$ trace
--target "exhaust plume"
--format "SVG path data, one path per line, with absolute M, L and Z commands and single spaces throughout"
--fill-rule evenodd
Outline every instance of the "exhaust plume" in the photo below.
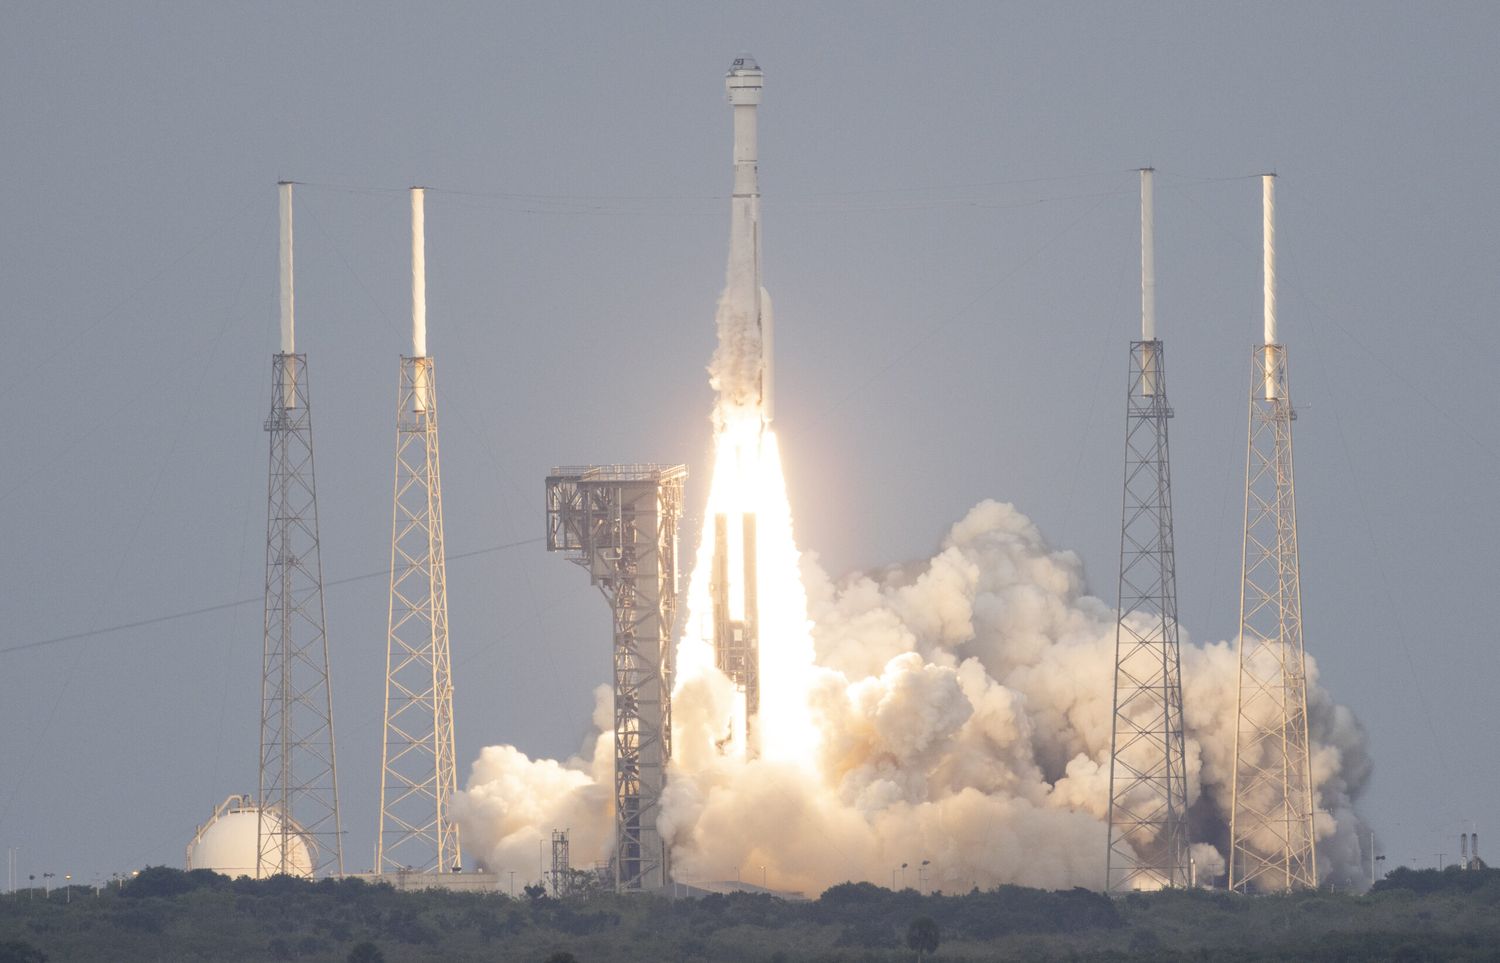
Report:
M 764 879 L 771 888 L 815 894 L 846 879 L 887 883 L 901 864 L 922 868 L 926 884 L 949 892 L 1009 883 L 1051 888 L 1104 886 L 1116 614 L 1088 592 L 1078 556 L 1048 547 L 1035 525 L 1011 505 L 985 500 L 952 526 L 933 558 L 833 580 L 797 547 L 770 405 L 770 304 L 761 283 L 756 118 L 764 77 L 752 57 L 736 59 L 726 81 L 735 119 L 735 176 L 726 285 L 715 315 L 719 343 L 708 370 L 714 390 L 714 462 L 700 542 L 681 620 L 672 711 L 672 756 L 658 824 L 676 881 Z M 538 840 L 554 827 L 572 827 L 575 851 L 610 852 L 612 788 L 609 691 L 602 689 L 596 750 L 563 763 L 529 759 L 509 746 L 484 750 L 457 811 L 464 835 L 490 870 L 527 872 Z M 1228 642 L 1194 647 L 1183 638 L 1182 662 L 1192 855 L 1201 883 L 1224 874 L 1239 664 Z M 1318 810 L 1318 855 L 1331 879 L 1359 885 L 1361 826 L 1352 808 L 1371 771 L 1359 722 L 1316 684 L 1316 664 L 1308 658 L 1309 717 Z
M 812 894 L 851 878 L 889 885 L 893 868 L 930 859 L 930 886 L 950 892 L 1007 883 L 1046 887 L 1103 887 L 1114 619 L 1112 607 L 1088 593 L 1081 562 L 1073 552 L 1050 549 L 1031 520 L 1009 505 L 985 500 L 952 526 L 933 558 L 832 580 L 811 557 L 802 562 L 815 655 L 807 701 L 821 743 L 813 766 L 723 755 L 711 737 L 730 700 L 731 684 L 710 666 L 678 689 L 674 712 L 674 765 L 659 827 L 671 845 L 678 880 L 753 878 L 764 865 L 769 886 Z M 529 761 L 512 749 L 487 749 L 475 767 L 461 816 L 466 839 L 482 840 L 489 868 L 527 870 L 542 831 L 566 824 L 609 851 L 609 754 L 604 741 L 602 772 L 587 760 Z M 1200 885 L 1222 877 L 1232 774 L 1237 662 L 1232 642 L 1192 645 L 1184 638 L 1182 657 L 1193 853 Z M 1317 665 L 1309 657 L 1309 715 L 1317 796 L 1320 873 L 1342 885 L 1361 885 L 1360 836 L 1366 830 L 1353 808 L 1371 773 L 1363 728 L 1317 681 Z M 608 740 L 608 712 L 595 716 Z

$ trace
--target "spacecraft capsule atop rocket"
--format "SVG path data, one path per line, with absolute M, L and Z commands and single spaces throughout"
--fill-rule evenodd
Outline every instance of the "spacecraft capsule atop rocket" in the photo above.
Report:
M 757 112 L 763 90 L 763 73 L 753 57 L 744 53 L 733 61 L 726 77 L 726 91 L 733 110 L 733 152 L 734 174 L 731 216 L 731 263 L 744 266 L 744 270 L 737 273 L 740 288 L 727 293 L 750 311 L 760 337 L 761 353 L 760 404 L 763 421 L 769 423 L 772 417 L 773 339 L 771 312 L 761 278 L 758 169 Z

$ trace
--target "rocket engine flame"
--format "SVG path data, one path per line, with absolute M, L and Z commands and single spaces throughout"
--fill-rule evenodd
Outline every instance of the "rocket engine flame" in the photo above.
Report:
M 670 768 L 658 823 L 677 881 L 755 877 L 760 869 L 770 887 L 813 894 L 844 880 L 890 881 L 894 866 L 928 864 L 930 888 L 951 892 L 1008 883 L 1054 888 L 1103 887 L 1116 619 L 1113 607 L 1088 594 L 1078 556 L 1049 547 L 1034 524 L 1011 505 L 985 500 L 952 526 L 933 558 L 832 581 L 796 544 L 776 432 L 771 427 L 770 301 L 761 285 L 754 112 L 760 100 L 761 71 L 746 57 L 728 75 L 736 135 L 730 259 L 716 318 L 719 342 L 708 371 L 715 391 L 713 472 L 677 650 Z M 492 872 L 515 870 L 523 880 L 536 860 L 536 840 L 556 826 L 572 826 L 575 852 L 605 859 L 611 851 L 611 716 L 606 688 L 599 693 L 594 745 L 567 763 L 530 759 L 509 747 L 485 749 L 456 808 L 466 843 Z M 1231 791 L 1238 663 L 1229 643 L 1192 646 L 1183 632 L 1182 654 L 1189 810 L 1199 882 L 1209 884 L 1222 873 Z M 1355 802 L 1371 776 L 1363 729 L 1317 682 L 1315 662 L 1308 658 L 1308 700 L 1321 876 L 1358 887 L 1364 879 Z
M 705 685 L 704 675 L 718 670 L 734 688 L 716 743 L 736 755 L 809 766 L 817 752 L 808 706 L 813 658 L 811 632 L 776 435 L 770 427 L 773 360 L 770 354 L 771 306 L 761 278 L 756 111 L 761 99 L 762 73 L 751 57 L 743 56 L 733 63 L 725 83 L 734 114 L 734 177 L 726 283 L 716 316 L 718 347 L 710 364 L 710 382 L 718 394 L 713 415 L 715 456 L 705 521 L 687 597 L 687 617 L 677 656 L 679 691 Z
M 725 589 L 732 622 L 754 624 L 759 707 L 745 705 L 744 684 L 737 679 L 739 691 L 718 739 L 737 755 L 810 765 L 818 749 L 808 704 L 812 683 L 813 649 L 811 628 L 776 435 L 754 409 L 726 415 L 720 408 L 721 428 L 715 434 L 715 461 L 703 530 L 687 594 L 687 619 L 677 651 L 677 691 L 704 685 L 703 675 L 721 670 L 715 647 L 725 643 L 716 630 L 713 566 L 717 555 L 729 559 Z M 713 519 L 740 520 L 753 517 L 754 527 L 737 524 L 714 525 Z M 754 546 L 746 546 L 745 537 L 754 537 Z
M 809 729 L 819 742 L 812 761 L 745 757 L 717 746 L 735 692 L 700 641 L 693 682 L 684 668 L 674 701 L 673 764 L 659 828 L 672 847 L 673 871 L 678 880 L 754 878 L 762 865 L 771 887 L 814 894 L 846 879 L 890 885 L 894 866 L 931 860 L 930 885 L 946 892 L 1005 884 L 1103 888 L 1115 615 L 1112 606 L 1089 593 L 1078 556 L 1049 546 L 1036 526 L 1013 506 L 986 500 L 953 524 L 930 558 L 831 579 L 809 554 L 800 559 L 814 656 L 807 671 Z M 611 721 L 607 688 L 594 718 L 599 735 L 589 751 L 564 763 L 528 759 L 510 749 L 485 749 L 457 806 L 466 843 L 489 870 L 535 875 L 537 841 L 555 827 L 572 826 L 578 858 L 605 858 L 610 851 Z M 1182 670 L 1193 852 L 1200 884 L 1221 884 L 1231 793 L 1238 666 L 1232 642 L 1193 643 L 1183 631 Z M 1355 809 L 1372 771 L 1359 721 L 1319 684 L 1316 661 L 1308 658 L 1308 699 L 1314 782 L 1317 788 L 1320 876 L 1358 888 L 1369 880 L 1360 849 L 1366 827 Z

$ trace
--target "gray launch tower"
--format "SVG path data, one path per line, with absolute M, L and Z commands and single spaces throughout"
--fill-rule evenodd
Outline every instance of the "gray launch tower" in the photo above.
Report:
M 1317 886 L 1314 820 L 1315 794 L 1310 765 L 1292 443 L 1293 408 L 1290 398 L 1286 347 L 1278 340 L 1274 252 L 1274 174 L 1263 177 L 1265 338 L 1252 352 L 1243 548 L 1238 698 L 1228 887 L 1241 891 L 1286 891 Z
M 427 353 L 423 190 L 411 190 L 413 355 L 402 358 L 397 413 L 397 430 L 380 817 L 377 836 L 376 873 L 411 869 L 433 873 L 459 872 L 462 864 L 459 833 L 450 806 L 457 789 L 452 675 L 449 638 L 434 361 Z
M 670 880 L 667 849 L 657 827 L 671 747 L 672 632 L 677 608 L 678 566 L 677 528 L 682 511 L 686 466 L 630 465 L 556 468 L 546 480 L 547 546 L 585 568 L 610 604 L 613 613 L 615 854 L 611 864 L 617 890 L 657 890 Z
M 273 398 L 265 429 L 270 434 L 262 702 L 258 801 L 257 876 L 342 874 L 343 868 L 316 495 L 309 388 L 305 354 L 295 354 L 292 261 L 292 184 L 282 182 L 280 189 L 280 270 L 281 352 L 273 356 Z
M 1168 433 L 1172 411 L 1167 399 L 1163 342 L 1156 337 L 1152 170 L 1141 170 L 1142 230 L 1142 340 L 1132 343 L 1126 426 L 1125 463 L 1111 754 L 1107 889 L 1112 892 L 1190 885 L 1189 852 L 1186 821 L 1187 795 Z

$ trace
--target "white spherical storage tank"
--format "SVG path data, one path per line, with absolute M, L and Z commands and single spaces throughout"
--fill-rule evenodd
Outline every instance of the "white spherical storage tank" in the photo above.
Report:
M 230 796 L 216 809 L 209 821 L 199 827 L 187 849 L 186 869 L 207 869 L 235 878 L 242 876 L 258 878 L 257 865 L 258 835 L 262 819 L 266 834 L 280 834 L 282 826 L 280 814 L 272 810 L 261 811 L 247 796 Z M 293 822 L 289 860 L 293 876 L 311 876 L 312 862 L 309 842 Z

